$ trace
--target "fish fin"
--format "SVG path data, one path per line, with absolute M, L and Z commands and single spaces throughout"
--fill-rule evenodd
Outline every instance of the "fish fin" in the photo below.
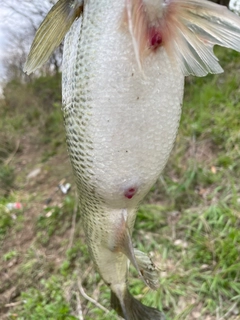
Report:
M 122 297 L 118 297 L 118 294 L 111 291 L 111 306 L 118 314 L 120 316 L 127 320 L 164 320 L 166 319 L 163 313 L 158 310 L 158 309 L 146 306 L 132 296 L 127 289 L 123 292 L 123 293 Z
M 147 25 L 147 18 L 144 13 L 144 8 L 142 0 L 132 1 L 134 0 L 126 0 L 126 14 L 128 27 L 132 40 L 133 47 L 138 66 L 141 71 L 142 69 L 142 53 L 146 46 L 145 41 L 146 43 Z
M 122 216 L 120 224 L 117 226 L 113 241 L 111 241 L 111 245 L 109 249 L 114 252 L 120 252 L 126 255 L 126 256 L 130 261 L 136 269 L 140 277 L 143 278 L 137 263 L 134 252 L 134 248 L 132 242 L 129 230 L 127 224 L 127 212 L 125 208 L 122 212 Z
M 134 248 L 132 242 L 130 233 L 126 222 L 127 218 L 127 212 L 125 208 L 122 213 L 122 217 L 121 222 L 118 226 L 115 233 L 113 242 L 111 240 L 111 246 L 108 248 L 112 251 L 119 252 L 123 252 L 130 261 L 137 271 L 139 276 L 147 286 L 154 290 L 156 290 L 158 286 L 159 273 L 158 273 L 157 269 L 149 257 L 144 253 Z
M 185 76 L 190 74 L 198 76 L 204 76 L 209 73 L 220 73 L 224 71 L 219 64 L 217 58 L 214 54 L 213 49 L 214 45 L 218 45 L 234 49 L 240 52 L 240 18 L 225 7 L 219 5 L 205 0 L 171 0 L 166 6 L 166 25 L 165 23 L 166 36 L 165 47 L 169 55 L 174 54 L 177 61 L 181 66 L 182 71 Z
M 148 286 L 152 289 L 155 290 L 159 287 L 159 272 L 158 270 L 148 255 L 136 249 L 134 249 L 134 253 L 138 266 L 143 277 Z
M 44 20 L 41 24 L 37 32 L 31 47 L 27 60 L 24 67 L 24 71 L 28 74 L 32 73 L 38 68 L 42 66 L 48 59 L 57 46 L 59 46 L 74 21 L 81 15 L 83 7 L 83 0 L 59 0 L 52 8 Z
M 138 64 L 141 65 L 142 57 L 146 54 L 155 51 L 158 47 L 163 46 L 167 52 L 171 61 L 176 64 L 181 66 L 182 73 L 186 76 L 191 74 L 198 76 L 204 76 L 209 73 L 220 73 L 224 71 L 219 64 L 217 58 L 214 54 L 213 49 L 214 45 L 218 45 L 240 51 L 240 18 L 225 7 L 205 0 L 180 0 L 156 1 L 152 0 L 147 3 L 143 0 L 126 0 L 128 28 L 132 38 L 134 50 Z M 149 8 L 150 3 L 155 4 L 156 11 L 155 16 Z
M 115 310 L 119 316 L 124 317 L 125 319 L 129 319 L 127 317 L 127 312 L 124 304 L 123 297 L 121 295 L 113 293 L 115 292 L 111 290 L 111 295 L 110 302 L 111 308 Z M 118 297 L 119 295 L 119 299 Z

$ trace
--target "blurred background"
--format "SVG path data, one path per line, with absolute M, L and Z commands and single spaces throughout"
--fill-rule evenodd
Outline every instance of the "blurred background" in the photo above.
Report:
M 39 25 L 54 2 L 50 0 L 0 0 L 0 319 L 38 320 L 51 319 L 55 320 L 70 319 L 86 320 L 119 319 L 110 308 L 110 291 L 95 271 L 89 256 L 81 226 L 81 217 L 77 202 L 76 189 L 66 149 L 61 107 L 61 74 L 62 44 L 54 53 L 46 64 L 33 75 L 27 76 L 22 71 L 34 35 Z M 160 289 L 156 292 L 148 291 L 131 268 L 129 283 L 132 293 L 146 304 L 160 308 L 165 312 L 168 320 L 240 320 L 240 110 L 240 53 L 216 47 L 215 51 L 226 73 L 219 75 L 210 75 L 204 78 L 187 77 L 186 84 L 183 111 L 179 132 L 175 146 L 164 172 L 139 208 L 134 235 L 134 244 L 138 249 L 149 253 L 160 271 Z M 239 1 L 215 1 L 228 6 L 238 14 Z

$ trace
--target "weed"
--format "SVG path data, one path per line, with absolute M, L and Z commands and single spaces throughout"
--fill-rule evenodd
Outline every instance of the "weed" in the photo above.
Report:
M 41 280 L 38 289 L 31 288 L 27 291 L 21 294 L 21 298 L 23 302 L 22 307 L 18 309 L 17 314 L 17 320 L 43 320 L 47 319 L 52 320 L 72 320 L 77 318 L 71 315 L 70 307 L 67 303 L 63 294 L 61 280 L 54 276 L 47 280 Z M 13 313 L 11 316 L 12 319 L 16 319 Z
M 12 250 L 8 252 L 3 255 L 3 259 L 4 261 L 8 261 L 16 257 L 17 257 L 18 254 L 16 250 Z
M 4 237 L 9 227 L 12 225 L 13 221 L 13 220 L 9 211 L 6 207 L 5 204 L 4 200 L 2 205 L 1 203 L 0 206 L 0 241 Z
M 8 165 L 2 165 L 0 163 L 0 196 L 7 196 L 12 188 L 13 188 L 15 179 L 15 175 L 14 168 Z

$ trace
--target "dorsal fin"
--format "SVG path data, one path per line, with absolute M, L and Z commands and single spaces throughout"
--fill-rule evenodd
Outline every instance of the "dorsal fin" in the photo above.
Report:
M 31 47 L 30 52 L 28 56 L 27 61 L 24 67 L 24 71 L 28 74 L 32 73 L 38 68 L 42 66 L 48 59 L 52 53 L 61 42 L 66 34 L 70 28 L 75 19 L 79 17 L 82 13 L 83 5 L 84 0 L 59 0 L 52 8 L 44 20 L 41 24 L 37 32 Z
M 132 38 L 134 50 L 138 64 L 141 69 L 142 60 L 145 55 L 154 51 L 157 47 L 164 46 L 172 62 L 180 65 L 183 73 L 185 76 L 190 74 L 198 76 L 203 76 L 209 73 L 221 73 L 223 70 L 219 64 L 217 58 L 213 52 L 213 46 L 218 45 L 240 51 L 240 17 L 230 11 L 226 7 L 204 0 L 126 0 L 126 7 L 128 23 L 128 28 Z M 155 12 L 152 11 L 150 7 L 155 8 Z

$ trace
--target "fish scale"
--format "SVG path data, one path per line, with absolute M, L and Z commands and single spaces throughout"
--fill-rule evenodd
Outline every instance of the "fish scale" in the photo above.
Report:
M 188 75 L 204 76 L 208 73 L 220 73 L 222 69 L 212 50 L 215 43 L 240 51 L 240 18 L 220 6 L 204 0 L 59 0 L 49 13 L 41 25 L 33 42 L 25 69 L 29 74 L 46 61 L 53 50 L 67 33 L 64 46 L 62 83 L 63 91 L 63 111 L 68 150 L 77 184 L 83 225 L 90 253 L 96 267 L 104 280 L 111 288 L 111 304 L 118 314 L 128 320 L 165 320 L 164 315 L 158 310 L 144 305 L 132 297 L 127 288 L 129 260 L 136 269 L 140 278 L 152 289 L 157 289 L 159 275 L 157 269 L 149 257 L 141 251 L 134 249 L 131 238 L 138 205 L 161 173 L 171 152 L 178 128 L 183 98 L 184 77 Z

